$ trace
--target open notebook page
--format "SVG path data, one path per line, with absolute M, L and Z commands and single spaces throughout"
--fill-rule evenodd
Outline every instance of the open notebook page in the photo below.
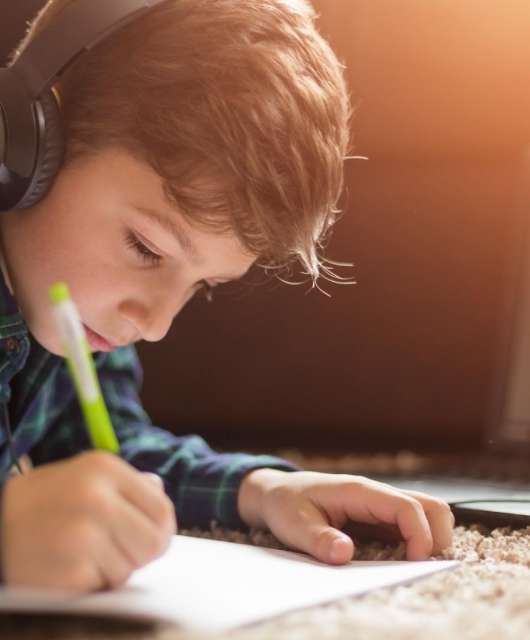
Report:
M 42 592 L 4 589 L 0 591 L 0 611 L 51 611 L 65 613 L 94 614 L 125 618 L 172 622 L 182 627 L 203 632 L 218 632 L 267 619 L 290 611 L 323 603 L 414 580 L 459 565 L 453 561 L 397 562 L 390 561 L 378 562 L 354 561 L 342 566 L 326 565 L 304 554 L 220 541 L 177 535 L 164 555 L 133 574 L 126 585 L 117 590 L 79 596 Z

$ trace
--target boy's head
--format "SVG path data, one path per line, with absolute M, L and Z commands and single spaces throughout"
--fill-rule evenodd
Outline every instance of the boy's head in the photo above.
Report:
M 30 209 L 6 213 L 0 218 L 5 256 L 19 303 L 35 337 L 50 350 L 60 353 L 47 320 L 46 289 L 51 280 L 67 279 L 87 325 L 114 343 L 161 339 L 179 310 L 204 281 L 210 284 L 242 275 L 253 262 L 274 266 L 299 260 L 310 277 L 317 278 L 320 264 L 318 249 L 335 218 L 349 133 L 349 103 L 339 62 L 313 27 L 314 12 L 301 0 L 169 0 L 82 55 L 62 77 L 57 88 L 61 97 L 65 139 L 65 161 L 50 193 Z M 197 247 L 195 257 L 168 232 L 137 208 L 151 209 L 181 228 Z M 16 54 L 72 0 L 49 1 L 29 31 Z M 163 255 L 157 261 L 140 247 Z

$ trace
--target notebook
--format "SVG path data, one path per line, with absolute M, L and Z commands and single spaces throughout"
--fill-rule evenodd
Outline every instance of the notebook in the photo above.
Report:
M 324 564 L 303 553 L 271 549 L 250 545 L 177 535 L 163 556 L 135 572 L 124 586 L 115 590 L 80 596 L 42 591 L 6 589 L 0 590 L 0 612 L 38 612 L 116 617 L 133 620 L 173 623 L 184 629 L 213 634 L 266 620 L 291 611 L 330 602 L 349 596 L 357 596 L 373 590 L 402 584 L 457 567 L 460 563 L 455 561 L 395 562 L 352 561 L 345 565 L 335 566 Z

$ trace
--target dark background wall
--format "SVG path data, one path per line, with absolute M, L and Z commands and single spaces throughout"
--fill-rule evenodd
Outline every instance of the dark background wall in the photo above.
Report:
M 199 431 L 218 445 L 301 445 L 323 451 L 412 446 L 431 448 L 472 446 L 479 441 L 489 415 L 505 318 L 505 291 L 510 288 L 521 225 L 520 195 L 524 149 L 529 140 L 528 89 L 530 11 L 524 2 L 473 1 L 469 2 L 406 0 L 321 0 L 314 3 L 321 14 L 320 27 L 344 62 L 356 112 L 353 128 L 355 151 L 371 159 L 348 162 L 343 218 L 338 224 L 328 253 L 335 258 L 354 261 L 357 287 L 328 287 L 333 298 L 287 286 L 252 288 L 239 295 L 225 295 L 210 307 L 198 301 L 182 312 L 166 342 L 141 349 L 147 373 L 144 398 L 155 419 L 180 431 Z
M 332 299 L 291 286 L 259 287 L 244 294 L 220 296 L 211 307 L 197 300 L 179 316 L 166 342 L 141 348 L 147 372 L 145 398 L 160 422 L 185 430 L 199 430 L 215 442 L 232 446 L 260 442 L 265 446 L 299 444 L 324 450 L 416 446 L 465 446 L 477 441 L 486 420 L 499 339 L 503 289 L 511 255 L 517 243 L 513 195 L 517 188 L 518 162 L 509 157 L 486 161 L 441 159 L 432 162 L 376 160 L 348 167 L 350 194 L 346 217 L 337 227 L 331 255 L 356 262 L 357 287 L 329 287 Z
M 253 288 L 240 297 L 227 295 L 210 307 L 197 301 L 181 314 L 166 342 L 141 349 L 147 372 L 144 398 L 155 419 L 180 431 L 199 431 L 221 446 L 262 443 L 264 447 L 295 444 L 320 449 L 390 448 L 403 446 L 462 447 L 478 443 L 488 417 L 503 324 L 503 301 L 517 247 L 520 219 L 516 203 L 529 127 L 530 92 L 528 88 L 530 11 L 524 2 L 388 0 L 319 0 L 320 27 L 344 61 L 356 111 L 353 127 L 355 151 L 371 159 L 347 163 L 347 195 L 343 203 L 345 214 L 337 226 L 329 255 L 356 263 L 357 287 L 329 287 L 332 299 L 289 286 Z
M 355 262 L 356 287 L 326 287 L 333 297 L 277 283 L 254 287 L 261 274 L 253 273 L 248 283 L 225 290 L 211 306 L 198 299 L 183 310 L 164 342 L 139 346 L 146 373 L 143 399 L 155 422 L 180 433 L 199 432 L 217 447 L 270 447 L 293 445 L 326 451 L 400 447 L 459 448 L 477 444 L 487 420 L 505 314 L 503 310 L 523 220 L 518 202 L 524 151 L 529 140 L 530 92 L 528 88 L 530 11 L 525 2 L 390 0 L 318 0 L 321 29 L 345 63 L 356 114 L 353 124 L 356 153 L 369 156 L 369 161 L 349 161 L 346 166 L 347 188 L 343 203 L 344 212 L 328 251 L 331 257 Z

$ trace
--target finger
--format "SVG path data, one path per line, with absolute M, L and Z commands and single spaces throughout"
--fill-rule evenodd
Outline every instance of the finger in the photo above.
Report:
M 167 531 L 156 525 L 142 512 L 130 503 L 124 500 L 116 510 L 111 527 L 112 536 L 115 543 L 129 560 L 132 566 L 136 569 L 162 555 L 168 547 L 171 539 L 171 531 Z
M 148 481 L 154 484 L 156 487 L 165 491 L 164 484 L 162 478 L 158 475 L 154 473 L 150 472 L 142 472 L 143 477 Z
M 114 589 L 123 585 L 127 580 L 136 568 L 134 564 L 115 539 L 112 531 L 106 531 L 100 548 L 94 561 L 102 578 L 102 589 Z
M 428 520 L 420 503 L 414 500 L 410 502 L 405 502 L 397 505 L 396 517 L 396 521 L 402 536 L 406 543 L 407 555 L 407 560 L 426 560 L 432 555 L 433 545 L 433 539 Z
M 324 563 L 337 564 L 344 564 L 352 559 L 354 552 L 354 543 L 346 534 L 330 525 L 327 517 L 312 501 L 304 501 L 300 507 L 291 511 L 284 517 L 275 521 L 271 527 L 271 531 L 285 543 L 293 549 L 304 551 Z
M 159 488 L 155 482 L 151 480 L 146 481 L 146 475 L 133 471 L 125 481 L 120 484 L 119 491 L 124 498 L 147 516 L 149 520 L 171 533 L 175 533 L 177 529 L 176 517 L 173 505 L 168 497 L 163 490 Z
M 401 492 L 388 485 L 373 481 L 365 482 L 362 486 L 362 493 L 359 497 L 359 487 L 357 483 L 351 485 L 354 494 L 351 500 L 347 500 L 344 506 L 346 513 L 351 520 L 365 522 L 373 524 L 382 523 L 398 526 L 401 536 L 406 541 L 407 559 L 412 560 L 420 560 L 428 558 L 432 554 L 433 540 L 428 520 L 421 505 L 416 499 Z
M 54 572 L 58 577 L 55 585 L 49 585 L 77 593 L 84 593 L 99 590 L 113 588 L 123 583 L 134 569 L 129 560 L 114 543 L 109 529 L 90 522 L 77 529 L 81 541 L 80 550 L 75 561 L 66 571 L 59 568 Z
M 119 493 L 143 512 L 158 525 L 176 529 L 174 509 L 160 482 L 153 479 L 154 474 L 140 472 L 125 460 L 106 452 L 97 451 L 83 454 L 85 460 L 98 470 L 100 474 L 106 475 L 112 479 L 114 485 Z
M 416 499 L 422 506 L 426 515 L 431 531 L 433 539 L 433 546 L 432 555 L 438 555 L 444 550 L 451 547 L 453 538 L 453 531 L 455 523 L 455 519 L 448 504 L 443 501 L 423 493 L 408 490 L 403 492 Z

